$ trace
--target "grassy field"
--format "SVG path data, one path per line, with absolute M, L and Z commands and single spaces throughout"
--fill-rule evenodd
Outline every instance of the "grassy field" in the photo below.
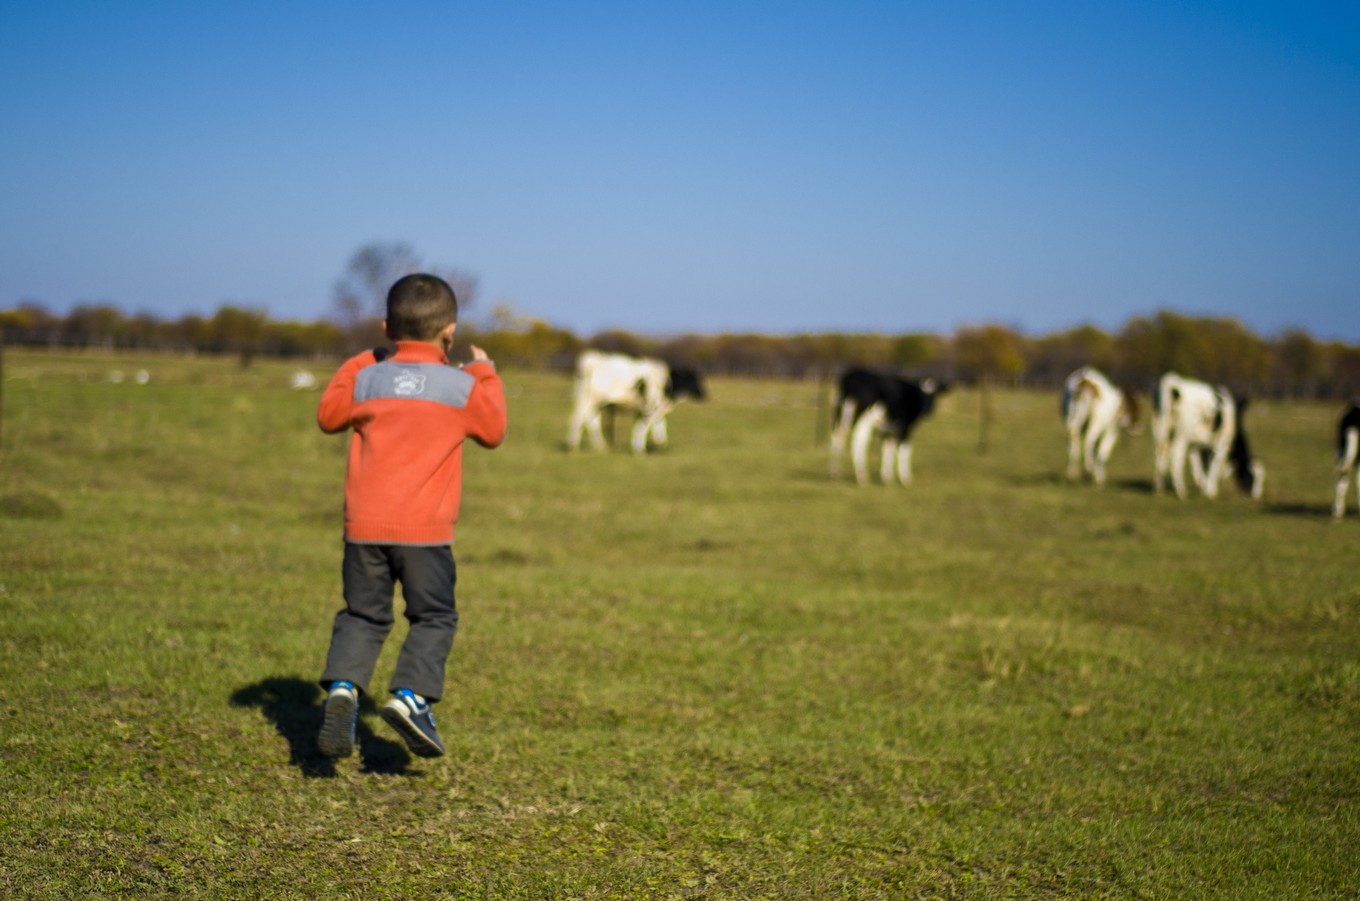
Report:
M 564 376 L 506 371 L 512 433 L 499 451 L 469 450 L 458 545 L 460 628 L 439 720 L 451 753 L 435 762 L 411 758 L 367 702 L 360 713 L 361 754 L 333 765 L 312 750 L 322 697 L 316 684 L 338 600 L 343 440 L 315 429 L 316 393 L 288 389 L 289 366 L 260 362 L 44 354 L 7 350 L 0 457 L 0 890 L 8 897 L 475 898 L 1352 898 L 1360 885 L 1360 575 L 1360 520 L 1330 520 L 1331 432 L 1338 407 L 1261 403 L 1248 415 L 1255 448 L 1271 471 L 1263 504 L 1229 489 L 1217 502 L 1154 496 L 1148 435 L 1122 440 L 1105 490 L 1068 483 L 1055 395 L 996 392 L 989 453 L 978 453 L 978 395 L 955 391 L 917 433 L 914 486 L 861 488 L 827 477 L 816 383 L 715 380 L 708 403 L 684 406 L 671 417 L 672 449 L 652 456 L 563 453 L 569 386 Z M 389 641 L 375 685 L 386 685 L 401 627 Z

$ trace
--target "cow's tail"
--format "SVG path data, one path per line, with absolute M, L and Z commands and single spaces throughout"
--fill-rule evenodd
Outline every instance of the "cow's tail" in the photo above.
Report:
M 1151 404 L 1154 417 L 1169 412 L 1176 392 L 1175 388 L 1171 383 L 1172 373 L 1166 373 L 1156 384 L 1151 393 Z
M 1168 428 L 1173 410 L 1180 396 L 1180 392 L 1174 381 L 1174 374 L 1168 373 L 1155 386 L 1151 396 L 1154 426 L 1161 422 L 1163 431 Z
M 1089 418 L 1091 407 L 1099 391 L 1097 384 L 1083 374 L 1080 378 L 1070 379 L 1065 383 L 1060 409 L 1064 421 L 1070 428 L 1072 424 L 1069 417 L 1079 397 L 1082 405 L 1078 411 L 1083 420 Z
M 1081 367 L 1070 374 L 1064 382 L 1059 411 L 1063 421 L 1067 422 L 1075 395 L 1079 386 L 1084 380 L 1088 367 Z

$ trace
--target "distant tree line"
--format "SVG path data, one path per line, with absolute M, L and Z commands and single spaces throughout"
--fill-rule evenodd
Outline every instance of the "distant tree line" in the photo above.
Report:
M 578 352 L 588 347 L 663 358 L 716 374 L 816 378 L 854 363 L 962 382 L 1053 388 L 1078 365 L 1095 365 L 1129 388 L 1145 389 L 1168 369 L 1225 384 L 1245 394 L 1330 399 L 1360 396 L 1360 346 L 1320 341 L 1299 329 L 1264 339 L 1231 318 L 1193 317 L 1166 311 L 1132 318 L 1113 335 L 1090 324 L 1035 338 L 998 323 L 962 328 L 951 335 L 836 333 L 773 335 L 753 333 L 689 334 L 658 338 L 614 329 L 583 337 L 500 303 L 481 321 L 460 324 L 460 339 L 475 341 L 502 363 L 533 368 L 569 371 Z M 9 345 L 187 352 L 299 360 L 329 360 L 384 341 L 379 319 L 352 314 L 347 321 L 285 322 L 273 320 L 262 310 L 225 304 L 210 316 L 189 315 L 170 321 L 145 313 L 128 316 L 113 304 L 79 305 L 62 317 L 37 302 L 28 302 L 0 312 L 0 331 Z
M 129 317 L 113 304 L 76 305 L 67 316 L 54 315 L 38 302 L 26 302 L 10 310 L 0 310 L 0 328 L 8 345 L 121 350 L 150 350 L 224 354 L 243 354 L 288 358 L 337 355 L 344 352 L 347 337 L 339 326 L 325 321 L 310 323 L 272 321 L 264 310 L 223 304 L 211 317 L 191 314 L 176 320 L 164 320 L 144 312 Z

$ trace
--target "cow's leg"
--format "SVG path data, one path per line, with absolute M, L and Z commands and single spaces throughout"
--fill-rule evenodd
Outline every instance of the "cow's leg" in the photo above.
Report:
M 1336 469 L 1336 479 L 1333 509 L 1333 516 L 1337 519 L 1343 518 L 1345 513 L 1347 496 L 1352 473 L 1350 468 L 1343 464 L 1338 465 Z M 1357 499 L 1360 504 L 1360 479 L 1356 479 Z
M 912 449 L 910 441 L 904 440 L 899 445 L 897 451 L 897 471 L 899 483 L 905 486 L 911 483 L 912 478 L 911 465 L 911 455 Z
M 1069 454 L 1067 472 L 1067 479 L 1075 481 L 1082 477 L 1083 445 L 1088 425 L 1087 411 L 1083 394 L 1079 393 L 1072 400 L 1072 406 L 1068 413 L 1067 424 L 1069 439 Z
M 586 427 L 586 418 L 589 410 L 579 400 L 574 406 L 569 426 L 567 438 L 567 448 L 571 451 L 579 450 L 582 434 Z
M 635 423 L 633 431 L 631 444 L 633 453 L 637 455 L 645 454 L 647 450 L 647 443 L 651 422 L 650 417 L 645 414 L 640 414 Z
M 601 406 L 598 413 L 601 426 L 601 431 L 606 446 L 611 449 L 615 446 L 616 426 L 618 407 L 612 404 L 606 404 Z
M 1224 468 L 1219 457 L 1215 455 L 1212 459 L 1209 467 L 1205 474 L 1205 482 L 1203 486 L 1204 495 L 1210 499 L 1216 499 L 1224 472 Z
M 1092 428 L 1088 428 L 1083 444 L 1083 463 L 1084 471 L 1092 476 L 1097 484 L 1103 483 L 1103 469 L 1100 465 L 1098 455 L 1098 446 L 1103 436 Z
M 592 446 L 596 450 L 604 450 L 606 446 L 602 425 L 604 412 L 602 407 L 596 407 L 585 422 Z
M 579 451 L 580 433 L 582 426 L 575 411 L 574 410 L 569 424 L 566 439 L 566 447 L 568 451 Z
M 667 422 L 664 414 L 656 417 L 651 427 L 651 435 L 653 446 L 660 448 L 665 448 L 668 444 L 668 439 Z
M 874 404 L 862 414 L 853 429 L 851 445 L 851 456 L 857 483 L 862 485 L 869 484 L 868 465 L 868 451 L 874 433 L 886 418 L 886 409 L 880 404 Z
M 1154 489 L 1156 494 L 1164 493 L 1167 478 L 1170 468 L 1170 440 L 1163 430 L 1157 429 L 1154 437 L 1155 447 Z
M 1357 503 L 1360 507 L 1360 473 L 1356 473 L 1357 459 L 1360 455 L 1360 429 L 1347 429 L 1345 433 L 1345 443 L 1340 451 L 1335 472 L 1336 478 L 1336 489 L 1333 510 L 1334 517 L 1338 519 L 1343 518 L 1345 513 L 1347 491 L 1350 480 L 1355 477 Z
M 833 426 L 830 437 L 830 474 L 832 479 L 840 479 L 841 461 L 845 451 L 847 439 L 850 435 L 854 417 L 854 406 L 853 401 L 848 400 L 842 404 L 839 416 Z
M 1204 480 L 1203 490 L 1206 497 L 1212 499 L 1217 497 L 1220 485 L 1224 477 L 1226 456 L 1215 453 L 1211 458 L 1210 463 L 1203 476 Z
M 1228 455 L 1229 445 L 1221 443 L 1215 446 L 1207 470 L 1203 471 L 1202 477 L 1204 481 L 1202 488 L 1206 497 L 1216 499 L 1221 482 L 1225 476 L 1229 453 Z
M 1204 463 L 1205 450 L 1198 448 L 1191 448 L 1188 455 L 1192 482 L 1205 496 L 1213 496 L 1209 494 L 1207 470 Z
M 1106 479 L 1106 464 L 1117 441 L 1118 433 L 1115 428 L 1110 428 L 1101 436 L 1093 454 L 1093 474 L 1096 486 L 1104 486 Z
M 1184 471 L 1187 463 L 1186 459 L 1189 451 L 1188 442 L 1178 437 L 1172 443 L 1169 454 L 1170 460 L 1170 472 L 1174 490 L 1178 499 L 1185 499 L 1186 495 L 1185 475 Z
M 893 484 L 896 480 L 896 458 L 899 442 L 897 438 L 892 435 L 884 435 L 881 445 L 880 478 L 884 484 Z
M 654 446 L 660 447 L 665 445 L 666 433 L 664 423 L 666 410 L 664 406 L 647 411 L 640 412 L 633 431 L 632 449 L 635 454 L 643 454 L 647 451 L 649 437 L 653 439 Z
M 1082 437 L 1080 429 L 1074 428 L 1069 433 L 1069 451 L 1066 475 L 1069 481 L 1075 481 L 1080 478 L 1082 469 Z

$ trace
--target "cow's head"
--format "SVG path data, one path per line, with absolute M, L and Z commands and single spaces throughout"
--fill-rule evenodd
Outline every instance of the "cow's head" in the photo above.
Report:
M 922 414 L 933 411 L 936 399 L 950 390 L 950 386 L 947 382 L 938 381 L 930 376 L 921 380 L 919 384 L 922 402 L 921 409 Z
M 687 396 L 692 397 L 697 400 L 704 400 L 706 396 L 699 373 L 694 369 L 686 367 L 670 367 L 665 391 L 668 398 L 673 401 L 677 401 Z
M 1233 468 L 1234 478 L 1241 490 L 1255 500 L 1259 500 L 1263 495 L 1266 472 L 1264 464 L 1258 460 L 1253 461 L 1244 428 L 1242 415 L 1248 404 L 1247 398 L 1237 397 L 1235 401 L 1236 415 L 1236 428 L 1234 438 L 1229 453 L 1229 458 Z
M 938 381 L 932 377 L 926 377 L 919 382 L 922 393 L 929 395 L 937 395 L 945 393 L 949 390 L 949 384 L 944 382 Z

